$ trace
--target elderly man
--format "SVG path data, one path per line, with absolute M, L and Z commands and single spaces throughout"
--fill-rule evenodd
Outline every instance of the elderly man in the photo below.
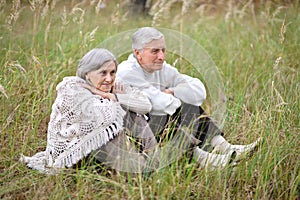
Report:
M 199 145 L 194 148 L 194 159 L 203 167 L 209 166 L 220 167 L 225 167 L 235 156 L 239 157 L 253 151 L 257 147 L 259 140 L 249 145 L 232 145 L 223 137 L 223 133 L 213 121 L 205 112 L 201 106 L 206 98 L 206 91 L 203 83 L 198 79 L 179 73 L 176 68 L 165 62 L 166 46 L 164 35 L 156 29 L 151 27 L 144 27 L 137 30 L 132 37 L 132 46 L 133 52 L 128 59 L 119 64 L 117 76 L 129 84 L 138 88 L 146 94 L 152 103 L 152 109 L 149 115 L 149 122 L 153 130 L 161 134 L 164 128 L 168 125 L 170 121 L 176 124 L 176 127 L 186 127 L 200 141 Z M 208 147 L 214 148 L 212 153 L 207 152 Z

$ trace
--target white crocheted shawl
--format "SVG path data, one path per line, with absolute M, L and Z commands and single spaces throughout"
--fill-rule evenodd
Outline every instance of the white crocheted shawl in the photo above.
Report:
M 85 81 L 78 77 L 65 77 L 62 82 L 58 84 L 56 88 L 57 92 L 57 97 L 52 107 L 52 112 L 50 117 L 50 121 L 48 125 L 47 146 L 45 151 L 37 153 L 37 154 L 31 157 L 21 156 L 21 161 L 25 162 L 28 167 L 42 171 L 47 173 L 50 170 L 67 167 L 71 167 L 94 150 L 98 149 L 116 136 L 123 127 L 123 119 L 125 112 L 118 102 L 114 102 L 93 94 L 88 90 L 82 87 L 79 83 L 85 83 Z

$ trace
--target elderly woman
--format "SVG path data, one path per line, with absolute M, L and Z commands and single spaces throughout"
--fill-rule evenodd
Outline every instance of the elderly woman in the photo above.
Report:
M 144 170 L 147 162 L 144 156 L 136 150 L 134 145 L 129 142 L 125 134 L 127 128 L 124 129 L 124 118 L 127 127 L 135 137 L 139 137 L 143 139 L 142 150 L 147 151 L 156 146 L 156 141 L 152 132 L 145 120 L 142 116 L 151 110 L 151 104 L 146 96 L 138 90 L 125 85 L 120 81 L 115 80 L 117 68 L 117 63 L 116 59 L 112 53 L 105 49 L 95 48 L 87 53 L 80 61 L 76 75 L 78 76 L 65 77 L 62 82 L 57 85 L 57 96 L 52 108 L 48 130 L 46 150 L 38 153 L 31 157 L 21 155 L 21 161 L 25 162 L 28 167 L 47 173 L 54 173 L 60 169 L 73 166 L 85 157 L 92 154 L 97 159 L 118 170 L 124 171 L 139 172 Z

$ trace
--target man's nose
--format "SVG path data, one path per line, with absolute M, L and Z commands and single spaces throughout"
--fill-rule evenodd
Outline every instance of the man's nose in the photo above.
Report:
M 162 50 L 161 49 L 158 53 L 158 57 L 159 59 L 163 59 L 164 61 L 165 57 L 165 52 Z

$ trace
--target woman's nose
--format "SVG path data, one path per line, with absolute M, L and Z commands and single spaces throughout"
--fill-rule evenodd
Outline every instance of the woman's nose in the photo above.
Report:
M 106 81 L 112 81 L 113 80 L 113 76 L 109 74 L 107 74 L 105 78 Z

